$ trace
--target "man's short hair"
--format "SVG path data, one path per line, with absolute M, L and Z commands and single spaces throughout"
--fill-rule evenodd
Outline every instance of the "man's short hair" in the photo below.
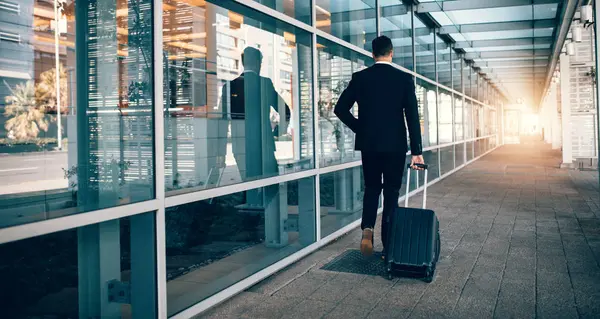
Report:
M 385 56 L 389 55 L 392 51 L 393 49 L 393 45 L 391 39 L 385 36 L 379 36 L 372 41 L 372 51 L 374 56 L 377 57 Z

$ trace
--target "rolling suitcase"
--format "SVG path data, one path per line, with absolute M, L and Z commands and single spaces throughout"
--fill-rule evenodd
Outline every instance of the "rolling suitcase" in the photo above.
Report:
M 423 198 L 423 209 L 408 208 L 410 178 L 411 172 L 410 165 L 407 165 L 408 169 L 407 178 L 407 187 L 405 199 L 405 207 L 398 207 L 395 212 L 391 214 L 385 256 L 385 261 L 388 275 L 390 279 L 397 273 L 402 273 L 423 278 L 428 283 L 432 281 L 434 276 L 436 264 L 439 258 L 440 248 L 439 223 L 434 211 L 426 209 L 427 187 L 427 183 L 425 183 Z M 425 181 L 427 181 L 427 165 L 420 165 L 425 171 Z

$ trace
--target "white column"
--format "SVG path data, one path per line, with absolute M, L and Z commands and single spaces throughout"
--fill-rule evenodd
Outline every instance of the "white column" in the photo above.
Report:
M 549 105 L 551 108 L 551 115 L 552 137 L 551 135 L 552 141 L 552 149 L 559 149 L 561 146 L 561 124 L 559 115 L 558 111 L 558 107 L 557 98 L 558 98 L 557 91 L 559 88 L 557 84 L 553 82 L 549 100 Z

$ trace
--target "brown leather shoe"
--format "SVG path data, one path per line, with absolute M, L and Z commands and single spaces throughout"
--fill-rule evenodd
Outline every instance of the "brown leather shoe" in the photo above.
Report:
M 374 234 L 372 229 L 368 228 L 364 228 L 360 248 L 362 254 L 366 256 L 368 256 L 372 255 L 373 251 L 373 238 Z

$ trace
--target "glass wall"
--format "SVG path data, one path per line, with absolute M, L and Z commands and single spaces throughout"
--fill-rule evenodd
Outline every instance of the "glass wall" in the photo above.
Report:
M 454 105 L 455 109 L 454 116 L 455 121 L 454 123 L 455 141 L 460 141 L 464 140 L 466 136 L 465 127 L 466 127 L 465 123 L 466 109 L 462 106 L 464 106 L 464 102 L 463 97 L 458 95 L 454 94 Z M 455 144 L 455 166 L 457 167 L 464 164 L 465 150 L 465 143 Z
M 21 0 L 0 7 L 0 242 L 0 279 L 9 288 L 0 292 L 2 307 L 9 318 L 96 318 L 101 316 L 145 319 L 177 314 L 203 301 L 212 304 L 220 291 L 230 295 L 247 288 L 238 284 L 250 276 L 261 280 L 271 268 L 284 267 L 360 221 L 364 188 L 360 153 L 354 150 L 355 135 L 333 115 L 333 108 L 354 73 L 372 65 L 371 41 L 380 32 L 394 41 L 394 66 L 406 68 L 415 80 L 425 161 L 430 165 L 429 182 L 496 147 L 495 107 L 483 106 L 441 86 L 460 91 L 462 79 L 466 95 L 475 97 L 483 91 L 476 72 L 450 48 L 447 37 L 433 34 L 436 26 L 413 15 L 415 8 L 408 1 L 309 0 L 213 0 L 199 1 L 163 0 L 161 7 L 149 0 Z M 424 173 L 404 184 L 402 191 L 424 186 Z M 358 116 L 358 104 L 351 111 Z
M 380 24 L 381 34 L 387 36 L 391 39 L 394 46 L 394 55 L 393 62 L 410 70 L 413 70 L 412 34 L 412 15 L 410 6 L 402 3 L 396 0 L 380 0 L 379 4 L 381 12 L 381 17 Z M 373 39 L 367 39 L 368 42 Z
M 438 123 L 437 125 L 439 133 L 439 144 L 444 144 L 453 142 L 453 107 L 452 94 L 445 89 L 439 87 L 438 90 L 439 94 L 438 101 Z
M 320 206 L 321 237 L 325 237 L 355 221 L 359 220 L 362 215 L 362 203 L 364 192 L 364 184 L 362 172 L 362 168 L 359 166 L 319 176 L 320 177 Z
M 436 54 L 436 66 L 437 82 L 445 86 L 450 88 L 452 87 L 451 60 L 450 49 L 451 51 L 450 45 L 445 43 L 440 36 L 436 34 L 435 36 Z
M 319 99 L 317 103 L 319 115 L 319 124 L 317 128 L 317 133 L 320 138 L 318 148 L 320 154 L 321 166 L 326 166 L 359 160 L 360 152 L 355 151 L 355 134 L 334 115 L 334 108 L 340 95 L 346 88 L 352 78 L 352 74 L 365 68 L 372 63 L 372 59 L 344 47 L 322 38 L 317 38 L 318 48 L 317 75 Z M 351 111 L 358 118 L 358 106 L 355 104 Z
M 3 287 L 0 291 L 0 302 L 3 318 L 157 318 L 156 279 L 155 213 L 145 213 L 134 216 L 112 220 L 0 245 L 0 278 Z
M 358 47 L 370 50 L 371 46 L 370 41 L 377 35 L 376 22 L 376 12 L 375 1 L 321 0 L 313 0 L 316 4 L 316 12 L 317 16 L 316 27 L 319 29 Z
M 164 78 L 165 108 L 165 186 L 169 194 L 194 191 L 293 172 L 314 167 L 313 139 L 311 35 L 305 32 L 237 4 L 225 2 L 225 7 L 209 3 L 190 4 L 178 1 L 175 6 L 163 8 L 163 49 L 165 60 Z M 200 17 L 203 23 L 196 22 Z
M 419 113 L 421 121 L 421 129 L 423 145 L 425 147 L 437 145 L 438 141 L 437 118 L 437 87 L 429 82 L 421 79 L 417 79 L 416 89 L 416 93 L 419 110 Z
M 312 24 L 312 20 L 311 11 L 312 11 L 311 0 L 253 0 L 255 1 L 285 14 L 289 16 L 307 24 Z M 199 2 L 196 4 L 200 4 Z
M 316 241 L 315 202 L 315 182 L 313 176 L 302 179 L 276 184 L 173 207 L 166 210 L 167 299 L 169 316 L 177 313 L 198 302 L 226 288 Z
M 414 19 L 415 31 L 419 29 L 419 33 L 416 33 L 414 38 L 415 44 L 416 72 L 430 79 L 435 81 L 436 77 L 435 66 L 436 57 L 434 47 L 435 35 L 434 37 L 433 29 L 428 28 L 416 15 Z
M 65 1 L 59 11 L 58 24 L 54 20 L 53 2 L 28 0 L 19 3 L 19 9 L 11 13 L 1 9 L 2 31 L 13 32 L 21 38 L 17 41 L 0 41 L 0 87 L 0 152 L 7 155 L 0 158 L 0 228 L 29 223 L 152 199 L 155 193 L 154 182 L 153 115 L 152 0 L 131 1 L 113 0 L 98 1 L 86 6 L 73 0 Z
M 452 71 L 453 82 L 452 87 L 455 91 L 462 92 L 462 82 L 463 78 L 461 69 L 464 62 L 463 61 L 460 57 L 459 54 L 456 53 L 452 50 L 450 50 L 451 55 Z

